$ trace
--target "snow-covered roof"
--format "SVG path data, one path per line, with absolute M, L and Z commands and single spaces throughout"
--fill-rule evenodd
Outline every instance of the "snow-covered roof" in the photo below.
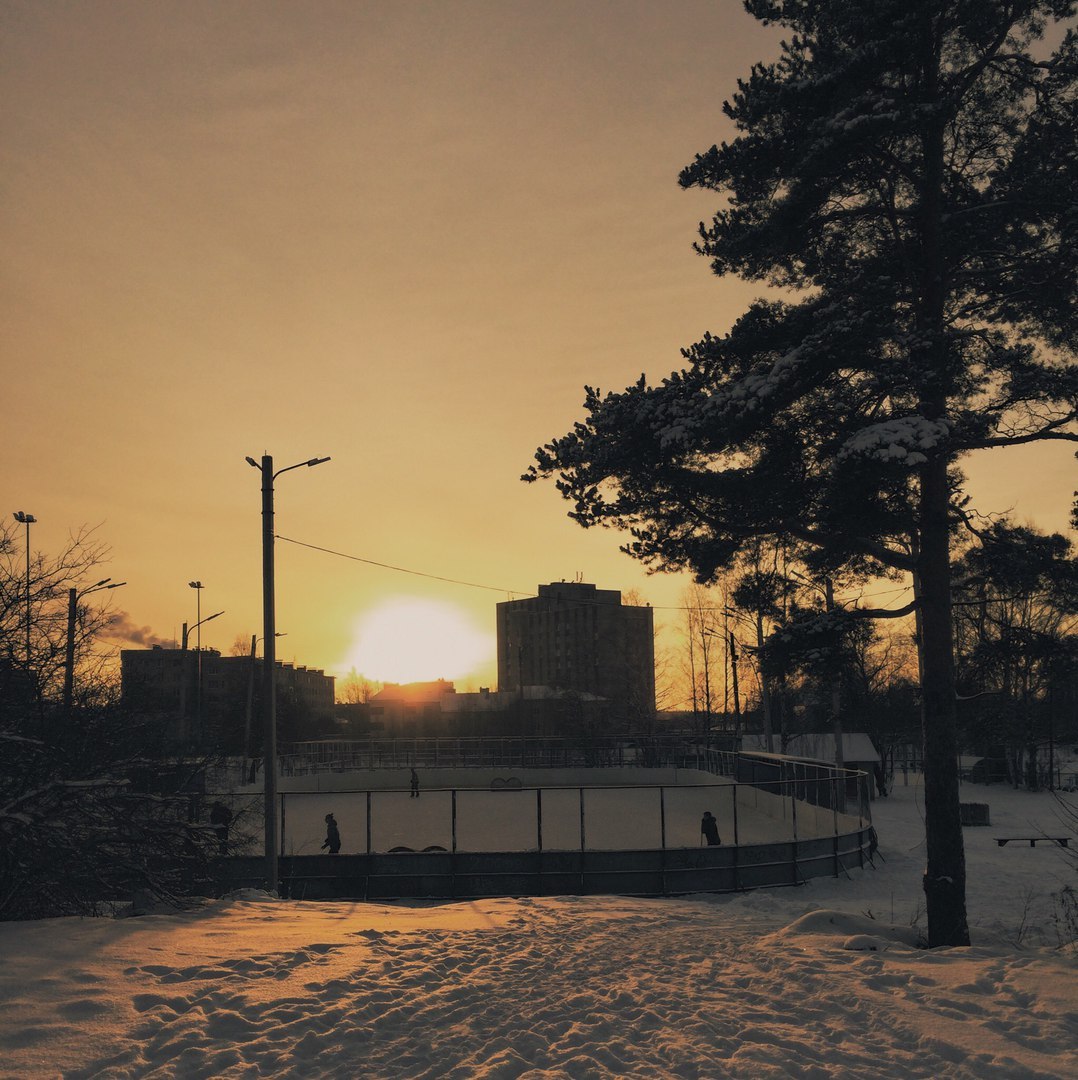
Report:
M 835 760 L 835 746 L 833 733 L 805 733 L 791 736 L 788 741 L 786 753 L 800 757 L 807 757 L 830 762 Z M 861 762 L 878 763 L 880 758 L 868 735 L 864 733 L 847 733 L 843 732 L 843 762 Z M 764 735 L 745 735 L 741 746 L 746 750 L 762 750 L 766 748 L 766 741 Z M 777 748 L 779 741 L 777 735 L 773 740 Z

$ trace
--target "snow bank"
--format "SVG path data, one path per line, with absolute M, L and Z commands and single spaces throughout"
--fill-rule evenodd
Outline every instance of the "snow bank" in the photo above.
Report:
M 966 829 L 972 948 L 918 950 L 920 875 L 924 860 L 921 789 L 900 787 L 876 806 L 882 861 L 842 879 L 818 879 L 806 887 L 736 896 L 657 900 L 605 897 L 510 899 L 454 904 L 301 904 L 245 890 L 191 911 L 118 920 L 63 919 L 0 926 L 0 1075 L 13 1078 L 170 1077 L 555 1077 L 930 1078 L 989 1080 L 1078 1076 L 1078 969 L 1073 956 L 1053 949 L 1050 893 L 1076 877 L 1065 851 L 1053 845 L 998 848 L 993 837 L 1011 830 L 1060 830 L 1050 797 L 979 787 L 975 799 L 991 803 L 993 829 Z

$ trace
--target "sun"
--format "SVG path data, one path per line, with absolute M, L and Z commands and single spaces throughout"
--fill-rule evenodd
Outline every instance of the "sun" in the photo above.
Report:
M 368 610 L 356 620 L 353 639 L 344 667 L 351 668 L 372 680 L 397 683 L 461 679 L 491 665 L 495 650 L 495 636 L 477 627 L 467 612 L 448 603 L 408 597 L 394 597 Z

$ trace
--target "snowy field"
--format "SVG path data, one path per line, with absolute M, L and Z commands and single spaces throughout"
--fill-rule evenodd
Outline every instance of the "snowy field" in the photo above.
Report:
M 203 904 L 188 912 L 112 920 L 66 919 L 0 925 L 0 1077 L 537 1077 L 932 1078 L 1011 1079 L 1078 1076 L 1078 956 L 1058 948 L 1050 893 L 1078 880 L 1075 865 L 1056 844 L 997 846 L 994 836 L 1069 834 L 1050 795 L 965 785 L 962 799 L 991 805 L 992 827 L 966 828 L 972 948 L 926 951 L 917 948 L 924 846 L 920 789 L 900 782 L 892 796 L 873 805 L 884 860 L 846 879 L 816 879 L 804 887 L 731 897 L 502 899 L 450 904 L 302 904 L 251 892 Z

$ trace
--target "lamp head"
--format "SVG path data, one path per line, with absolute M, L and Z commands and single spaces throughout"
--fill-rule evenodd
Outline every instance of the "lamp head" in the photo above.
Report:
M 193 581 L 189 582 L 189 587 L 196 589 L 201 589 L 204 587 L 201 581 Z
M 245 460 L 253 467 L 261 469 L 261 467 L 257 461 L 251 456 L 246 456 Z
M 330 461 L 331 457 L 325 456 L 327 457 L 313 458 L 307 461 L 306 466 L 311 467 Z

